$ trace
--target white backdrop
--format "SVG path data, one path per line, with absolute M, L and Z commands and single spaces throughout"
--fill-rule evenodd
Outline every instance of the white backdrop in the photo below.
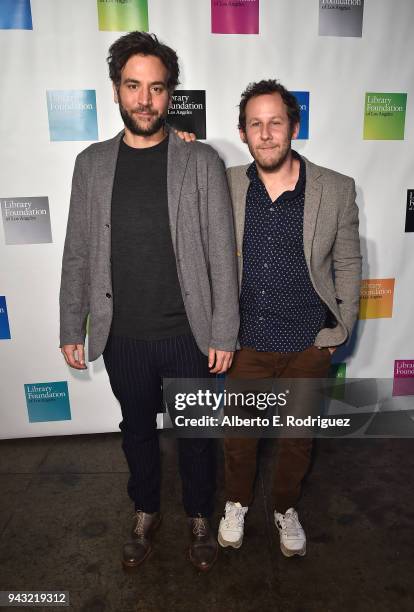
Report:
M 276 77 L 291 91 L 310 91 L 310 139 L 296 142 L 295 148 L 315 162 L 356 178 L 364 263 L 363 278 L 396 278 L 393 317 L 359 322 L 351 355 L 346 356 L 348 377 L 393 377 L 394 359 L 414 359 L 413 304 L 413 234 L 404 233 L 406 190 L 413 187 L 414 87 L 414 65 L 412 59 L 412 25 L 414 21 L 413 0 L 366 0 L 362 38 L 318 36 L 318 0 L 260 0 L 260 35 L 211 35 L 209 0 L 149 0 L 149 30 L 177 50 L 182 68 L 180 89 L 206 89 L 207 142 L 217 148 L 228 166 L 249 161 L 249 154 L 237 134 L 237 105 L 242 91 L 250 81 Z M 0 30 L 1 151 L 1 197 L 45 196 L 49 199 L 53 244 L 6 245 L 0 229 L 0 295 L 6 295 L 12 339 L 0 341 L 1 407 L 0 436 L 4 438 L 117 430 L 121 411 L 110 389 L 102 358 L 90 365 L 87 372 L 68 371 L 58 348 L 58 297 L 61 263 L 74 158 L 89 142 L 50 142 L 45 90 L 96 89 L 99 139 L 111 138 L 122 126 L 117 106 L 113 102 L 105 59 L 109 45 L 122 33 L 98 31 L 96 0 L 32 0 L 33 30 Z M 403 92 L 408 94 L 404 141 L 363 140 L 364 92 Z M 29 423 L 23 384 L 68 380 L 72 420 Z

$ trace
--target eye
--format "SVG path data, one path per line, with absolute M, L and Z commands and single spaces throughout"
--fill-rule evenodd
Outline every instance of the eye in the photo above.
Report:
M 159 94 L 163 92 L 164 90 L 165 89 L 161 86 L 157 85 L 158 86 L 153 86 L 152 89 L 156 94 Z
M 128 89 L 133 90 L 135 90 L 137 87 L 137 85 L 135 84 L 130 83 L 132 84 L 128 84 Z

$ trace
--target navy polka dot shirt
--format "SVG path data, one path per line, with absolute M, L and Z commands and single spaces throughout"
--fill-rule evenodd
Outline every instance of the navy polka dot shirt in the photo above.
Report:
M 301 351 L 313 344 L 317 334 L 324 325 L 327 315 L 327 308 L 315 291 L 310 279 L 303 248 L 303 221 L 306 175 L 305 163 L 297 153 L 292 152 L 300 161 L 300 171 L 298 181 L 293 191 L 285 191 L 273 203 L 259 177 L 254 161 L 249 167 L 247 173 L 250 183 L 247 195 L 243 250 L 243 272 L 240 305 L 241 317 L 240 344 L 261 351 L 290 352 Z

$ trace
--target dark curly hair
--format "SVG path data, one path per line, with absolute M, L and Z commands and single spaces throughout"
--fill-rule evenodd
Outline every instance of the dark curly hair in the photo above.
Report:
M 267 80 L 262 80 L 258 82 L 250 83 L 242 94 L 239 106 L 239 119 L 238 128 L 245 132 L 246 124 L 246 107 L 249 100 L 254 97 L 265 94 L 279 93 L 286 107 L 289 120 L 291 134 L 296 124 L 300 122 L 300 108 L 295 96 L 291 93 L 275 79 L 269 79 Z
M 179 71 L 178 58 L 176 52 L 168 46 L 160 42 L 155 34 L 150 34 L 145 32 L 133 31 L 119 38 L 110 46 L 107 60 L 109 68 L 109 76 L 117 89 L 121 81 L 121 71 L 131 56 L 138 54 L 146 56 L 155 56 L 159 58 L 167 70 L 167 87 L 171 94 L 179 83 Z

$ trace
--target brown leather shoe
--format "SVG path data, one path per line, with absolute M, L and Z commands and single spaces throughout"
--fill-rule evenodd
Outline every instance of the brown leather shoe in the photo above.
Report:
M 155 531 L 161 523 L 161 516 L 159 512 L 149 514 L 139 510 L 134 514 L 134 525 L 131 533 L 132 539 L 125 544 L 123 548 L 123 556 L 122 563 L 126 568 L 136 567 L 144 561 L 150 553 L 152 549 L 152 539 Z
M 217 556 L 218 547 L 216 539 L 213 535 L 210 528 L 208 519 L 205 517 L 188 518 L 191 542 L 189 550 L 189 557 L 191 562 L 198 570 L 207 571 L 211 568 L 216 560 Z

